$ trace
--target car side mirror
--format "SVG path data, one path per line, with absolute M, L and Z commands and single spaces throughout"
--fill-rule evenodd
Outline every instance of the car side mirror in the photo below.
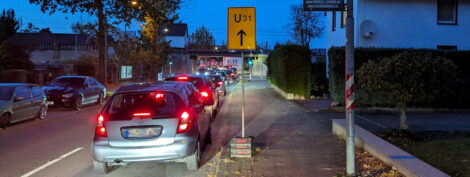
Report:
M 17 101 L 21 101 L 25 99 L 22 97 L 15 97 L 16 98 L 13 100 Z
M 202 112 L 202 111 L 204 108 L 205 107 L 201 104 L 197 104 L 193 106 L 193 110 L 198 113 L 201 112 Z

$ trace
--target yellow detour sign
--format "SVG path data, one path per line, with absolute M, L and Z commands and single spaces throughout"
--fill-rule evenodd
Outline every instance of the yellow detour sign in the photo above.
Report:
M 245 50 L 243 49 L 252 50 L 256 50 L 256 11 L 254 7 L 232 7 L 228 9 L 228 32 L 227 36 L 228 40 L 227 44 L 229 50 Z

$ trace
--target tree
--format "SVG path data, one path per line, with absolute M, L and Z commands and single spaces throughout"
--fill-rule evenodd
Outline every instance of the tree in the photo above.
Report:
M 26 33 L 40 32 L 39 31 L 40 29 L 32 23 L 30 22 L 28 23 L 27 24 L 27 25 L 25 29 L 21 30 L 21 32 Z
M 29 53 L 28 53 L 20 46 L 18 46 L 9 42 L 4 42 L 4 43 L 0 45 L 0 72 L 1 70 L 14 69 L 25 69 L 27 70 L 34 69 L 35 66 L 33 62 L 29 59 L 30 57 Z
M 455 80 L 455 71 L 458 67 L 451 60 L 440 57 L 433 57 L 430 53 L 416 52 L 404 52 L 389 58 L 382 58 L 377 61 L 370 60 L 361 66 L 357 72 L 358 84 L 359 88 L 364 88 L 373 96 L 383 96 L 399 108 L 401 113 L 400 120 L 400 130 L 408 130 L 408 125 L 406 115 L 406 109 L 409 104 L 415 102 L 419 102 L 422 100 L 433 100 L 441 95 L 439 91 L 450 86 L 450 81 Z
M 196 31 L 191 34 L 190 39 L 194 45 L 195 44 L 198 48 L 205 49 L 210 49 L 214 47 L 214 38 L 211 32 L 204 26 L 204 25 L 196 29 Z
M 30 3 L 41 6 L 41 10 L 50 14 L 54 13 L 57 11 L 64 13 L 85 13 L 97 16 L 98 20 L 98 27 L 97 38 L 99 58 L 99 68 L 104 68 L 105 56 L 105 35 L 108 30 L 105 26 L 110 25 L 116 25 L 122 23 L 129 24 L 133 20 L 143 22 L 148 15 L 152 13 L 152 17 L 166 19 L 165 14 L 170 11 L 174 13 L 179 7 L 181 0 L 168 0 L 164 1 L 158 0 L 154 0 L 138 1 L 137 5 L 128 0 L 30 0 Z M 104 70 L 99 70 L 99 79 L 104 82 Z
M 0 17 L 0 44 L 1 44 L 16 33 L 19 29 L 21 25 L 21 20 L 16 18 L 15 16 L 15 12 L 13 9 L 9 9 L 5 11 L 5 9 L 4 9 Z
M 294 39 L 296 41 L 301 45 L 309 47 L 310 41 L 313 39 L 318 38 L 322 35 L 324 27 L 322 17 L 322 12 L 316 12 L 304 11 L 302 4 L 300 5 L 295 5 L 291 6 L 291 13 L 290 15 L 291 21 L 288 25 L 291 35 Z
M 96 36 L 98 29 L 96 28 L 97 24 L 93 22 L 90 22 L 82 23 L 77 22 L 71 25 L 71 27 L 72 31 L 77 34 L 90 34 L 88 35 Z

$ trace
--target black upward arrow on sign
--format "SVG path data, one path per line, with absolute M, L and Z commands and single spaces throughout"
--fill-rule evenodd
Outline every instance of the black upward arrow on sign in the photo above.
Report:
M 237 36 L 240 35 L 240 45 L 243 46 L 243 35 L 247 36 L 246 35 L 246 33 L 242 30 L 240 30 L 237 34 Z

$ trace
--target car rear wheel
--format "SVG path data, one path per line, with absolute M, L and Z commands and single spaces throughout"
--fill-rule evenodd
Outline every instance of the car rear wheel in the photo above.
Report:
M 205 144 L 212 144 L 212 141 L 211 128 L 209 127 L 205 141 Z
M 196 152 L 195 150 L 194 154 L 188 157 L 187 156 L 186 163 L 188 170 L 193 171 L 198 169 L 199 168 L 200 154 L 200 143 L 198 139 L 197 143 Z
M 105 174 L 109 172 L 110 170 L 110 168 L 107 163 L 104 163 L 93 160 L 93 165 L 95 172 L 102 174 Z
M 6 129 L 7 125 L 8 127 L 10 117 L 9 114 L 6 113 L 4 114 L 0 117 L 0 128 Z
M 96 104 L 100 105 L 103 104 L 104 100 L 103 97 L 103 93 L 100 93 L 98 98 Z
M 74 110 L 79 111 L 82 105 L 82 97 L 77 97 L 75 100 L 73 105 L 72 105 Z
M 41 106 L 41 108 L 39 112 L 37 117 L 40 119 L 42 119 L 42 120 L 46 118 L 47 112 L 47 107 L 48 106 L 45 105 Z

